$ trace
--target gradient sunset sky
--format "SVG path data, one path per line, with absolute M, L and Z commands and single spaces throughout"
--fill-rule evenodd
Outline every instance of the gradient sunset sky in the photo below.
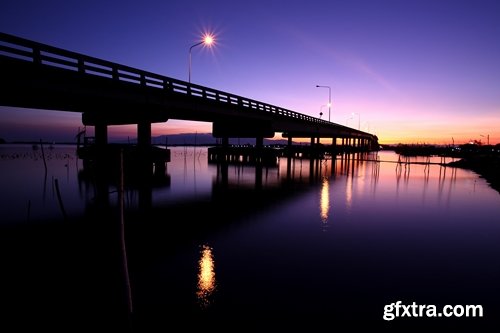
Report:
M 328 116 L 328 89 L 316 88 L 316 85 L 332 86 L 332 121 L 377 134 L 381 143 L 432 143 L 443 144 L 464 143 L 471 139 L 500 144 L 500 1 L 405 0 L 303 1 L 287 0 L 221 1 L 181 0 L 106 1 L 2 0 L 0 7 L 0 31 L 77 52 L 182 80 L 188 80 L 188 53 L 190 46 L 198 42 L 204 32 L 214 32 L 217 44 L 212 49 L 194 48 L 192 55 L 192 82 L 318 117 L 321 110 L 325 120 Z M 72 113 L 8 108 L 0 106 L 0 137 L 9 140 L 74 140 L 78 127 L 82 126 L 80 113 Z M 179 121 L 153 125 L 153 135 L 178 133 L 211 132 L 211 124 Z M 110 128 L 110 138 L 135 137 L 135 126 Z

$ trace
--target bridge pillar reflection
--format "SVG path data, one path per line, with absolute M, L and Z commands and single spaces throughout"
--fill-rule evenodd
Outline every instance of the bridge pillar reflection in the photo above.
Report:
M 287 180 L 290 180 L 291 178 L 291 169 L 292 161 L 291 152 L 288 157 L 287 155 L 287 170 L 286 168 L 287 174 Z
M 330 152 L 332 156 L 334 156 L 336 152 L 337 138 L 335 137 L 333 137 L 332 140 Z
M 263 142 L 264 138 L 262 137 L 257 137 L 256 140 L 256 148 L 263 148 L 264 144 L 263 146 Z
M 262 188 L 263 174 L 263 166 L 261 163 L 257 163 L 255 167 L 255 187 L 256 189 L 260 189 Z

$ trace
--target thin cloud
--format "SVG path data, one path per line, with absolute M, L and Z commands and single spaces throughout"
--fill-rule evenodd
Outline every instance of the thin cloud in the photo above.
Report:
M 305 46 L 305 47 L 315 51 L 318 55 L 322 56 L 327 55 L 333 58 L 338 63 L 350 68 L 375 82 L 386 89 L 392 92 L 396 92 L 397 90 L 383 75 L 376 70 L 364 59 L 358 55 L 341 52 L 335 49 L 326 46 L 326 44 L 313 36 L 295 29 L 286 29 L 287 33 L 292 35 L 293 38 L 299 39 L 300 43 Z

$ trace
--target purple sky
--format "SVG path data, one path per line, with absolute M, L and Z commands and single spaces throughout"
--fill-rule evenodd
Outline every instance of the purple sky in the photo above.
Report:
M 333 104 L 330 120 L 377 134 L 381 142 L 448 143 L 462 143 L 472 139 L 485 141 L 489 134 L 491 144 L 500 142 L 500 1 L 473 0 L 469 1 L 428 0 L 410 1 L 293 1 L 171 1 L 52 1 L 2 0 L 0 7 L 0 31 L 89 55 L 183 80 L 188 79 L 188 49 L 199 40 L 204 31 L 216 33 L 216 45 L 213 49 L 193 48 L 192 82 L 319 117 L 319 111 L 327 119 L 328 90 L 314 87 L 318 84 L 331 86 Z M 0 107 L 0 136 L 8 140 L 27 139 L 72 140 L 82 122 L 79 114 L 26 110 Z M 212 124 L 170 121 L 153 127 L 153 135 L 184 132 L 210 132 Z M 123 137 L 135 135 L 133 127 L 112 128 L 110 136 Z

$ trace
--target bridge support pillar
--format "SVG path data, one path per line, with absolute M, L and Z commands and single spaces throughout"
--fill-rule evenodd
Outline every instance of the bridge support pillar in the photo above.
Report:
M 138 163 L 138 172 L 140 176 L 139 197 L 139 209 L 146 211 L 152 206 L 152 185 L 151 181 L 152 165 L 152 156 L 150 148 L 151 144 L 151 123 L 148 121 L 142 121 L 137 124 L 137 142 L 140 153 L 139 155 L 141 160 Z
M 330 151 L 333 155 L 336 151 L 337 138 L 333 137 L 332 140 L 331 149 Z
M 141 122 L 137 124 L 138 145 L 140 147 L 149 147 L 151 144 L 151 123 L 147 122 Z

